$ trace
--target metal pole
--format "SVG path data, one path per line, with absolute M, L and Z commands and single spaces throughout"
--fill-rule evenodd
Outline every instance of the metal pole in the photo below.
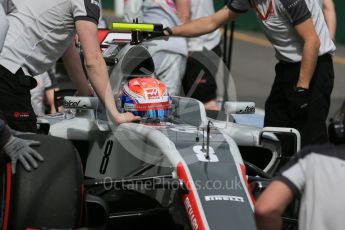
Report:
M 223 37 L 224 41 L 223 39 L 223 59 L 224 63 L 227 63 L 228 51 L 228 38 L 227 40 L 228 34 L 228 24 L 225 24 L 223 27 L 224 32 Z M 224 0 L 224 5 L 226 6 L 228 1 L 226 0 Z
M 229 63 L 229 47 L 231 39 L 228 38 L 229 25 L 228 23 L 224 25 L 223 44 L 223 61 L 225 66 L 228 67 L 227 63 Z M 228 101 L 228 90 L 229 76 L 226 76 L 227 71 L 224 68 L 224 76 L 223 80 L 224 86 L 224 90 L 223 101 Z M 226 6 L 228 2 L 227 0 L 224 0 L 224 5 Z
M 226 30 L 226 34 L 227 33 L 224 38 L 226 40 L 228 40 L 224 43 L 228 45 L 224 48 L 224 55 L 226 56 L 224 60 L 226 60 L 224 63 L 228 69 L 228 72 L 230 75 L 231 71 L 232 56 L 233 46 L 234 36 L 235 22 L 232 21 L 230 26 L 230 36 L 228 36 L 228 30 Z M 224 94 L 223 99 L 224 101 L 228 101 L 229 99 L 228 94 L 229 76 L 224 75 Z
M 233 45 L 234 37 L 235 23 L 233 20 L 231 23 L 230 30 L 229 47 L 227 65 L 229 72 L 231 72 L 232 57 Z
M 223 42 L 223 59 L 224 63 L 227 63 L 228 51 L 228 35 L 227 37 L 228 33 L 228 24 L 226 24 L 225 26 L 224 24 L 223 31 L 224 29 Z

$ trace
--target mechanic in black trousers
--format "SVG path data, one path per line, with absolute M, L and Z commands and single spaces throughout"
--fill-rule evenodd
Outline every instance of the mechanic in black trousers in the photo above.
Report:
M 276 51 L 276 56 L 279 62 L 276 66 L 276 77 L 265 106 L 265 126 L 282 127 L 290 127 L 298 129 L 301 134 L 303 146 L 311 144 L 328 142 L 326 123 L 330 105 L 330 97 L 333 87 L 334 78 L 332 56 L 336 49 L 328 31 L 320 5 L 314 0 L 251 0 L 231 0 L 227 6 L 210 16 L 202 18 L 180 26 L 165 30 L 165 35 L 193 37 L 212 32 L 228 21 L 237 19 L 241 14 L 251 9 L 255 11 L 258 19 L 262 26 L 264 32 Z
M 99 46 L 97 25 L 100 15 L 99 0 L 18 0 L 14 1 L 5 0 L 6 5 L 11 5 L 11 13 L 6 12 L 9 26 L 4 45 L 0 55 L 0 111 L 2 111 L 9 126 L 16 130 L 36 132 L 36 117 L 33 111 L 30 100 L 30 89 L 37 85 L 32 77 L 47 71 L 62 56 L 67 72 L 74 82 L 80 95 L 88 96 L 91 91 L 83 70 L 79 54 L 74 43 L 74 38 L 77 33 L 84 52 L 86 70 L 91 83 L 99 97 L 107 109 L 112 121 L 119 124 L 141 119 L 130 113 L 119 113 L 116 108 L 114 99 L 109 82 L 109 78 L 106 65 Z
M 16 171 L 16 164 L 18 160 L 19 160 L 27 171 L 30 171 L 32 167 L 37 169 L 38 165 L 36 159 L 43 161 L 43 157 L 36 151 L 29 146 L 36 146 L 40 144 L 39 142 L 31 140 L 25 140 L 14 136 L 19 133 L 9 128 L 2 119 L 0 119 L 0 157 L 2 159 L 3 153 L 9 157 L 11 161 L 11 170 L 14 175 Z M 0 52 L 3 46 L 8 29 L 8 21 L 6 15 L 10 10 L 11 5 L 3 0 L 0 0 L 0 18 L 1 22 L 0 27 Z M 4 93 L 0 87 L 0 94 Z M 0 114 L 2 118 L 3 114 Z

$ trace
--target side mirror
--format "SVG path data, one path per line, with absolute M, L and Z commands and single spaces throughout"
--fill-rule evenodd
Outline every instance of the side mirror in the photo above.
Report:
M 255 103 L 253 102 L 225 102 L 224 106 L 227 122 L 228 124 L 230 116 L 230 115 L 235 114 L 254 114 L 255 112 Z
M 301 147 L 301 137 L 299 131 L 293 128 L 272 127 L 271 127 L 264 127 L 260 132 L 259 137 L 258 144 L 261 145 L 263 137 L 264 134 L 267 133 L 280 134 L 285 135 L 294 136 L 294 153 L 296 153 L 300 151 Z
M 91 110 L 96 110 L 98 106 L 99 102 L 99 99 L 96 97 L 83 97 L 69 96 L 65 96 L 63 102 L 63 107 L 68 109 L 72 109 Z
M 255 112 L 255 103 L 253 102 L 225 102 L 224 106 L 225 110 L 225 113 L 230 115 L 231 114 L 254 114 Z

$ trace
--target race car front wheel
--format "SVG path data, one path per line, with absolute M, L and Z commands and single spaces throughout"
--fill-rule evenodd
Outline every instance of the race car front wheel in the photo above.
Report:
M 37 140 L 41 142 L 40 146 L 35 148 L 44 158 L 44 162 L 39 163 L 39 168 L 28 173 L 19 163 L 17 166 L 17 171 L 15 175 L 11 175 L 11 169 L 9 163 L 2 175 L 0 192 L 1 206 L 0 215 L 2 219 L 1 230 L 8 230 L 12 229 L 19 230 L 30 228 L 65 228 L 67 229 L 80 227 L 82 221 L 84 193 L 83 184 L 83 176 L 81 162 L 79 156 L 70 142 L 62 139 L 49 136 L 35 135 L 26 135 L 19 138 Z

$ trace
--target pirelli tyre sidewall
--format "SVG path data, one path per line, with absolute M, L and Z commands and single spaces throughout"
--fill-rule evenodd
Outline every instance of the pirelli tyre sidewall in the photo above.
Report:
M 8 163 L 5 172 L 5 176 L 1 175 L 1 211 L 0 216 L 5 217 L 8 212 L 8 219 L 7 226 L 1 223 L 1 230 L 13 229 L 20 230 L 28 228 L 76 228 L 81 227 L 82 222 L 84 193 L 83 182 L 83 174 L 81 162 L 79 156 L 74 147 L 69 141 L 55 137 L 39 135 L 25 135 L 20 138 L 37 140 L 41 143 L 39 147 L 34 147 L 44 158 L 44 162 L 40 163 L 38 169 L 32 170 L 29 174 L 19 163 L 17 166 L 17 171 L 15 175 L 11 175 L 11 169 Z M 4 187 L 6 192 L 4 197 L 3 194 Z M 5 218 L 1 219 L 6 222 Z M 6 179 L 10 179 L 10 182 Z

